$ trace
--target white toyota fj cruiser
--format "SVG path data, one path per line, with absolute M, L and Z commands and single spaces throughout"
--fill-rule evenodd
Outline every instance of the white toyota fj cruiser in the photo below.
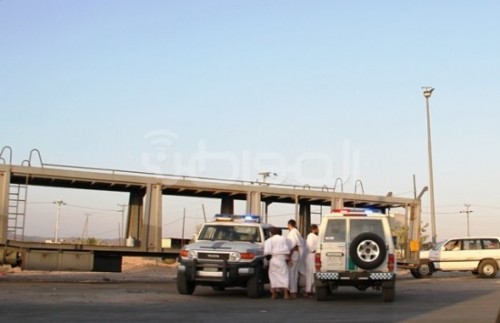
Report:
M 264 253 L 264 241 L 270 236 L 269 229 L 273 225 L 260 223 L 260 216 L 250 215 L 227 215 L 223 214 L 215 216 L 215 221 L 204 224 L 194 242 L 185 246 L 180 253 L 177 277 L 177 288 L 179 293 L 189 295 L 194 292 L 196 285 L 212 286 L 214 291 L 221 291 L 228 287 L 247 287 L 247 297 L 254 298 L 262 297 L 264 290 L 264 284 L 269 282 L 267 270 L 264 265 L 265 260 Z

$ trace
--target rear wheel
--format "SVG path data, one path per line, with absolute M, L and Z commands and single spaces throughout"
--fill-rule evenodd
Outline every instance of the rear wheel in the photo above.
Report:
M 393 302 L 395 299 L 395 279 L 394 281 L 388 282 L 384 282 L 382 285 L 382 291 L 383 301 L 386 302 Z
M 330 293 L 329 288 L 328 286 L 316 286 L 316 290 L 315 295 L 316 301 L 325 301 L 327 300 Z
M 194 291 L 196 286 L 195 282 L 190 281 L 186 279 L 185 275 L 182 273 L 178 273 L 177 276 L 177 289 L 179 293 L 185 295 L 189 295 L 193 294 Z
M 496 275 L 497 269 L 496 262 L 492 260 L 485 260 L 480 263 L 480 264 L 478 268 L 479 273 L 482 278 L 494 278 Z
M 422 278 L 422 277 L 417 269 L 410 269 L 410 272 L 413 277 L 418 279 Z
M 393 302 L 395 299 L 395 289 L 394 287 L 390 288 L 390 287 L 385 288 L 383 287 L 382 291 L 383 301 L 386 302 Z

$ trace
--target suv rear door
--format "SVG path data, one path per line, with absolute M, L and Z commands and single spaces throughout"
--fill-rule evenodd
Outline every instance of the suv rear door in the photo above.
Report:
M 339 218 L 330 218 L 327 223 L 322 241 L 320 241 L 322 251 L 321 253 L 322 271 L 343 271 L 347 269 L 347 259 L 348 249 L 346 238 L 347 238 L 346 231 L 347 233 L 346 226 L 347 222 L 345 218 Z

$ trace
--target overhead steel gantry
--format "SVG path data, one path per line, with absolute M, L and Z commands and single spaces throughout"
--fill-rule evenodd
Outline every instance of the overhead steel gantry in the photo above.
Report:
M 267 210 L 269 205 L 277 202 L 295 204 L 295 217 L 303 233 L 310 227 L 312 205 L 321 205 L 329 208 L 358 207 L 377 209 L 383 212 L 389 209 L 402 208 L 406 210 L 411 237 L 410 240 L 418 238 L 420 230 L 420 196 L 414 199 L 389 196 L 379 196 L 353 193 L 335 192 L 333 188 L 323 187 L 304 187 L 268 184 L 260 182 L 232 181 L 206 178 L 166 175 L 50 164 L 43 164 L 37 168 L 29 165 L 17 166 L 3 163 L 0 167 L 0 251 L 0 263 L 11 262 L 14 257 L 21 257 L 26 268 L 31 269 L 27 263 L 31 256 L 33 266 L 43 261 L 51 251 L 60 255 L 53 257 L 53 264 L 43 268 L 71 269 L 70 263 L 82 258 L 82 251 L 90 254 L 89 259 L 85 259 L 83 268 L 101 271 L 117 271 L 117 264 L 124 255 L 163 256 L 175 254 L 179 251 L 162 249 L 162 196 L 166 195 L 221 199 L 220 213 L 233 213 L 235 200 L 245 200 L 247 214 L 261 214 L 267 221 Z M 9 205 L 12 193 L 10 188 L 16 185 L 35 186 L 97 190 L 129 193 L 129 198 L 125 237 L 132 237 L 136 243 L 132 247 L 118 246 L 97 246 L 38 243 L 16 240 L 9 233 Z M 413 251 L 407 250 L 408 261 L 419 258 Z M 60 254 L 76 253 L 78 257 L 70 256 L 65 261 Z M 37 252 L 46 254 L 33 256 Z

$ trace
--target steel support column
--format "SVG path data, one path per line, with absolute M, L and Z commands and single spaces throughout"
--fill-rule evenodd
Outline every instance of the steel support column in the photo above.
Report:
M 8 224 L 9 202 L 10 177 L 10 172 L 0 172 L 0 243 L 5 244 L 8 238 Z

